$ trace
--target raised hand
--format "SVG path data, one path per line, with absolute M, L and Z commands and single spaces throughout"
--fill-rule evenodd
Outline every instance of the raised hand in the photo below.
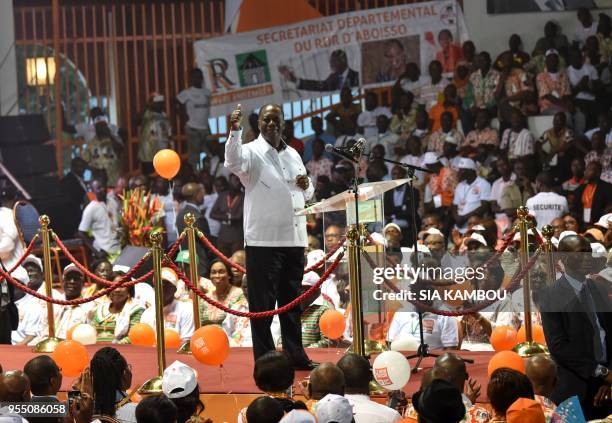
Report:
M 241 106 L 242 105 L 238 104 L 236 109 L 231 113 L 230 118 L 230 122 L 231 130 L 236 131 L 240 129 L 241 125 L 242 115 Z

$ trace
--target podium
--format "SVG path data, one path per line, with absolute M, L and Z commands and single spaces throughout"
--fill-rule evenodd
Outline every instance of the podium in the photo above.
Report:
M 379 287 L 373 283 L 373 270 L 370 264 L 374 262 L 376 267 L 385 267 L 384 243 L 368 246 L 364 245 L 370 234 L 377 232 L 381 234 L 384 223 L 384 204 L 383 197 L 384 193 L 407 183 L 411 179 L 400 179 L 387 181 L 360 184 L 357 188 L 357 194 L 350 189 L 298 211 L 295 215 L 302 216 L 314 214 L 323 214 L 323 221 L 325 233 L 330 226 L 335 226 L 335 241 L 325 246 L 326 251 L 337 243 L 345 233 L 348 260 L 344 263 L 347 268 L 350 294 L 351 322 L 353 330 L 352 351 L 357 354 L 367 356 L 369 352 L 381 351 L 381 347 L 374 342 L 369 342 L 366 349 L 364 330 L 364 311 L 372 311 L 378 315 L 379 323 L 382 323 L 383 305 L 382 300 L 375 300 L 372 294 Z M 362 254 L 374 255 L 374 259 L 362 266 Z M 342 234 L 336 234 L 338 228 L 345 228 Z M 332 261 L 335 256 L 330 257 Z

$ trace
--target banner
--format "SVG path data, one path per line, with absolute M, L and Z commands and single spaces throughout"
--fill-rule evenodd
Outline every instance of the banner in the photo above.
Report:
M 456 1 L 445 0 L 358 11 L 305 21 L 295 24 L 201 40 L 193 44 L 197 63 L 204 73 L 207 87 L 212 91 L 212 115 L 230 114 L 238 102 L 247 110 L 257 108 L 266 103 L 282 103 L 315 97 L 336 92 L 345 86 L 367 88 L 392 84 L 406 69 L 406 63 L 417 62 L 425 76 L 430 62 L 435 59 L 443 61 L 450 67 L 461 55 L 461 43 L 468 38 L 462 12 Z

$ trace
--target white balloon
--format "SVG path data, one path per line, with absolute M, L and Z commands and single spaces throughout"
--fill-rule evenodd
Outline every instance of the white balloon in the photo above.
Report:
M 400 353 L 396 351 L 385 351 L 375 358 L 372 369 L 375 380 L 384 388 L 388 390 L 398 390 L 403 388 L 409 381 L 411 374 L 411 369 L 408 360 Z
M 405 337 L 397 339 L 391 343 L 391 351 L 417 351 L 420 344 L 419 340 L 413 337 L 407 336 L 409 337 Z
M 84 345 L 91 345 L 96 344 L 97 340 L 97 334 L 96 329 L 92 326 L 88 324 L 80 324 L 75 327 L 72 333 L 72 339 Z

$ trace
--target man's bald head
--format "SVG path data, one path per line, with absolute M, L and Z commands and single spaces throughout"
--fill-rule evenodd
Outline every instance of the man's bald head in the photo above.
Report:
M 591 252 L 591 248 L 590 244 L 586 238 L 580 235 L 571 235 L 563 237 L 558 245 L 558 252 Z
M 528 358 L 526 365 L 526 375 L 529 379 L 533 387 L 535 394 L 549 397 L 555 386 L 557 378 L 557 370 L 556 365 L 550 357 L 544 354 L 539 354 Z
M 448 377 L 447 381 L 454 385 L 463 393 L 464 385 L 468 378 L 465 362 L 457 355 L 453 353 L 445 353 L 435 360 L 434 369 L 440 369 L 444 370 Z
M 181 189 L 181 195 L 185 200 L 186 201 L 193 202 L 196 198 L 197 194 L 203 189 L 202 185 L 201 185 L 197 183 L 192 182 L 185 184 Z
M 345 387 L 345 380 L 343 372 L 339 367 L 332 363 L 323 363 L 313 370 L 310 375 L 310 380 L 308 389 L 311 398 L 318 401 L 328 394 L 344 395 Z
M 17 370 L 13 371 L 10 371 L 0 374 L 0 401 L 11 402 L 26 402 L 30 401 L 30 383 L 28 377 L 24 372 Z

